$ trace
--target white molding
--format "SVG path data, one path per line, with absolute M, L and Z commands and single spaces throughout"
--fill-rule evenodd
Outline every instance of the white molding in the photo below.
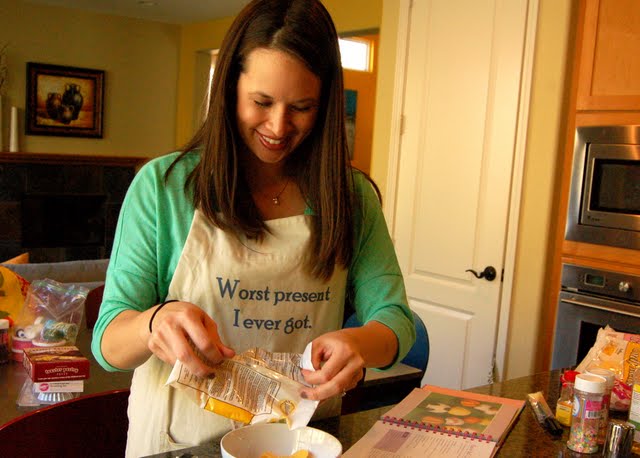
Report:
M 411 9 L 411 0 L 383 0 L 389 9 L 398 5 L 398 22 L 396 42 L 396 60 L 394 76 L 390 133 L 387 177 L 384 201 L 384 211 L 386 220 L 393 238 L 395 239 L 395 212 L 397 193 L 398 170 L 401 153 L 400 149 L 403 119 L 403 103 L 406 75 L 406 63 L 408 50 L 409 28 Z
M 504 264 L 504 276 L 500 300 L 498 331 L 495 352 L 495 366 L 498 377 L 497 381 L 503 381 L 507 351 L 508 336 L 516 257 L 524 167 L 529 116 L 532 79 L 539 0 L 529 0 L 526 24 L 526 29 L 521 76 L 520 95 L 520 103 L 518 109 L 518 114 L 511 189 Z

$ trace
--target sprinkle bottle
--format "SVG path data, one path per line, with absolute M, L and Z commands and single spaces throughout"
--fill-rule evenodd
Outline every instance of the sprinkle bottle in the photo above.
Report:
M 604 444 L 609 420 L 609 412 L 611 399 L 611 395 L 615 382 L 615 373 L 610 370 L 602 368 L 594 368 L 586 371 L 586 374 L 599 376 L 605 379 L 606 383 L 603 401 L 604 403 L 598 439 L 600 445 Z
M 581 453 L 596 453 L 599 449 L 598 436 L 602 414 L 604 406 L 604 394 L 606 390 L 606 383 L 605 379 L 599 376 L 584 374 L 578 374 L 575 379 L 571 427 L 567 447 L 572 450 Z

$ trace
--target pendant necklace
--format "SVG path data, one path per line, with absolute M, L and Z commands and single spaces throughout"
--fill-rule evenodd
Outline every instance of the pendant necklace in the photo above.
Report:
M 274 205 L 280 205 L 280 197 L 286 189 L 288 185 L 290 180 L 288 178 L 285 184 L 281 190 L 273 197 L 269 197 L 267 196 L 263 193 L 259 191 L 260 194 L 269 199 L 273 202 Z
M 280 192 L 275 196 L 272 199 L 274 205 L 280 205 L 279 197 L 280 197 L 285 190 L 288 185 L 289 181 L 288 179 Z

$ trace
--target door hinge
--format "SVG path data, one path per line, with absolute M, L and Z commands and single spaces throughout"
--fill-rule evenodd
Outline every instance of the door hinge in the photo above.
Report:
M 491 366 L 488 374 L 487 375 L 487 384 L 492 384 L 496 379 L 497 371 L 495 357 L 494 355 L 491 362 Z

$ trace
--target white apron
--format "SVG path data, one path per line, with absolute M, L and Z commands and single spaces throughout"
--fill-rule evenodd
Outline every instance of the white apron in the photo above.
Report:
M 347 270 L 337 268 L 329 282 L 317 280 L 304 273 L 301 264 L 307 251 L 310 234 L 308 219 L 313 216 L 303 215 L 273 220 L 266 223 L 271 232 L 262 243 L 243 241 L 212 226 L 200 211 L 196 211 L 192 225 L 169 288 L 167 298 L 196 303 L 216 321 L 222 341 L 239 353 L 249 348 L 258 347 L 270 350 L 302 353 L 307 343 L 322 334 L 340 328 L 342 323 Z M 136 369 L 133 377 L 128 412 L 130 422 L 126 457 L 136 457 L 198 445 L 221 436 L 232 428 L 230 420 L 199 408 L 183 391 L 163 386 L 172 368 L 153 355 L 147 362 Z

